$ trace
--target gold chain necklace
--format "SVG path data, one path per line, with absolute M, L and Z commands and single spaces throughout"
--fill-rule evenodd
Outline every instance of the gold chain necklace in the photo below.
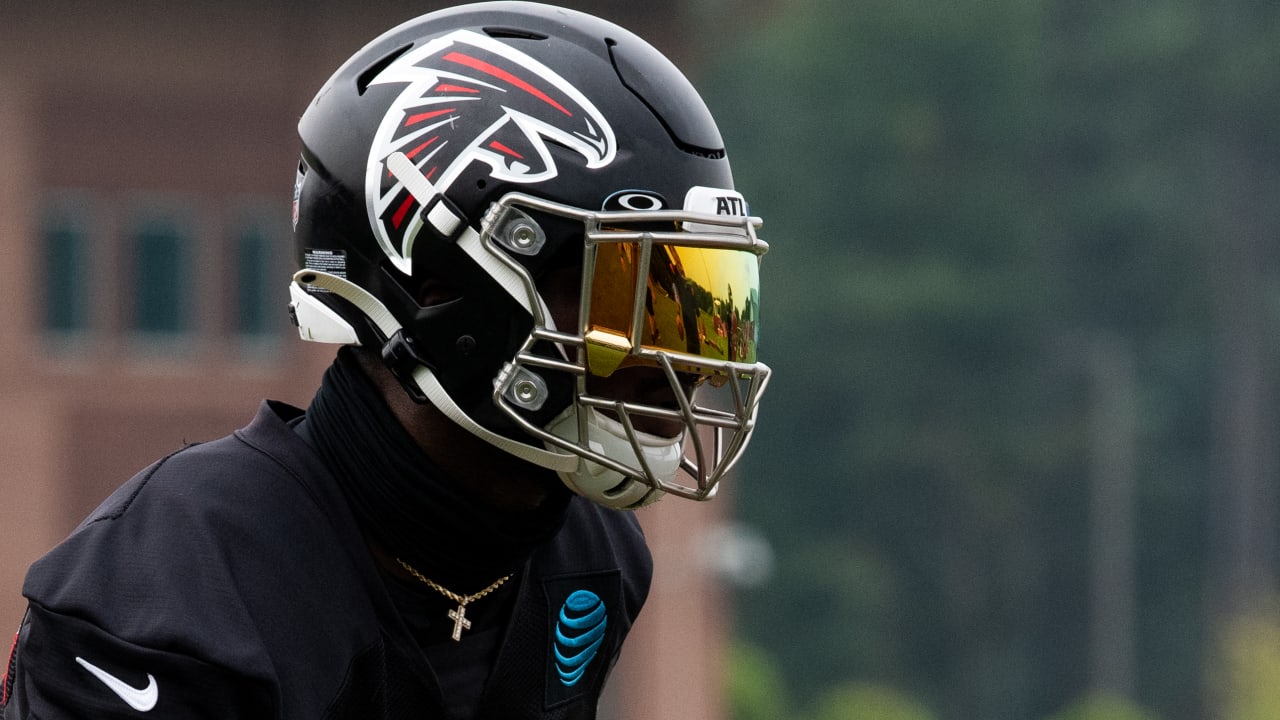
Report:
M 465 611 L 467 604 L 488 595 L 502 585 L 513 576 L 509 574 L 499 579 L 479 592 L 466 596 L 453 592 L 424 576 L 416 569 L 400 558 L 395 558 L 401 567 L 415 578 L 458 604 L 458 609 L 449 611 L 448 617 L 455 622 L 451 637 L 455 641 L 460 641 L 462 629 L 470 629 L 472 622 L 465 617 Z

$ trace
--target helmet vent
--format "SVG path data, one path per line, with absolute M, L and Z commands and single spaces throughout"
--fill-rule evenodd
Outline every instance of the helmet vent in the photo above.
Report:
M 411 48 L 413 44 L 406 44 L 376 61 L 367 68 L 357 77 L 356 82 L 357 91 L 360 96 L 364 95 L 369 86 L 377 76 L 401 55 Z
M 689 154 L 710 159 L 721 159 L 726 156 L 721 139 L 708 110 L 698 94 L 686 78 L 663 58 L 657 56 L 666 66 L 659 65 L 645 50 L 638 51 L 629 45 L 623 45 L 613 38 L 606 38 L 605 42 L 615 71 L 620 81 L 639 101 L 645 105 L 666 131 L 677 148 Z
M 544 40 L 549 37 L 545 34 L 523 29 L 504 27 L 486 27 L 482 30 L 491 37 L 496 38 L 535 40 Z

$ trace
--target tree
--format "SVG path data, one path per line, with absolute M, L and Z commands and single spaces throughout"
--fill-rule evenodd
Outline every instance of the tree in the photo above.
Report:
M 766 220 L 761 356 L 776 368 L 757 439 L 743 469 L 739 506 L 777 543 L 779 567 L 773 586 L 740 597 L 743 633 L 778 659 L 793 698 L 815 698 L 852 677 L 904 688 L 948 718 L 1046 716 L 1096 686 L 1127 694 L 1172 720 L 1199 717 L 1207 702 L 1197 682 L 1222 604 L 1204 604 L 1206 586 L 1259 595 L 1274 572 L 1273 345 L 1277 212 L 1276 74 L 1280 5 L 1078 0 L 928 2 L 800 0 L 762 22 L 705 82 L 747 199 Z M 1105 641 L 1135 655 L 1111 668 L 1103 659 Z M 1091 394 L 1089 388 L 1124 388 L 1129 405 L 1108 411 L 1116 391 Z M 1128 638 L 1089 633 L 1107 618 Z M 1091 417 L 1120 423 L 1091 434 Z

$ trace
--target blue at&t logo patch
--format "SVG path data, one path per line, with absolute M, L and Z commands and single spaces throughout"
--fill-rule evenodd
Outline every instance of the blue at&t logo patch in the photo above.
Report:
M 607 622 L 607 613 L 605 605 L 597 595 L 587 590 L 576 590 L 567 598 L 560 609 L 555 629 L 554 651 L 556 671 L 563 686 L 572 687 L 581 679 L 588 666 L 596 655 L 604 639 Z

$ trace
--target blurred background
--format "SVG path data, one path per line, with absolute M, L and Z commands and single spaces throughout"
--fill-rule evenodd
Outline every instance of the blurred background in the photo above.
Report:
M 665 503 L 641 512 L 660 571 L 605 708 L 606 717 L 732 720 L 1258 720 L 1280 717 L 1280 511 L 1276 373 L 1280 208 L 1280 4 L 1242 0 L 759 0 L 565 0 L 637 30 L 684 67 L 719 120 L 740 188 L 765 222 L 763 358 L 776 370 L 751 451 L 715 504 Z M 0 282 L 10 337 L 0 348 L 0 546 L 0 626 L 19 622 L 21 573 L 114 487 L 157 455 L 244 424 L 261 396 L 306 404 L 332 351 L 294 341 L 284 315 L 295 120 L 326 76 L 370 37 L 436 3 L 52 1 L 0 6 Z

